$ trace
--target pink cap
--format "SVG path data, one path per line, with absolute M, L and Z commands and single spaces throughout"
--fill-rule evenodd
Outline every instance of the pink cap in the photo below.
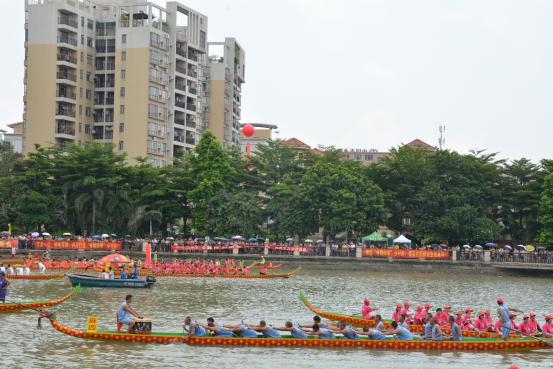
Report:
M 495 301 L 497 301 L 497 303 L 502 303 L 500 304 L 504 303 L 504 299 L 503 298 L 499 298 Z
M 445 306 L 444 308 L 445 310 L 449 310 L 452 308 L 449 306 Z
M 398 304 L 397 303 L 396 308 L 401 308 L 402 306 L 402 304 Z
M 405 305 L 403 306 L 410 306 L 410 304 L 408 300 L 405 300 L 403 304 Z
M 416 307 L 416 309 L 417 311 L 422 310 L 423 307 L 419 305 Z
M 484 312 L 478 312 L 478 316 L 481 317 L 479 316 L 484 316 L 485 315 Z
M 529 316 L 528 315 L 524 315 L 523 318 L 524 319 L 529 319 Z
M 426 303 L 428 304 L 425 304 L 425 308 L 428 309 L 430 308 L 430 304 Z
M 461 311 L 457 311 L 456 314 L 457 315 L 462 315 L 462 312 Z
M 369 299 L 365 298 L 364 300 L 364 304 L 367 305 L 369 305 L 370 302 Z
M 491 312 L 488 308 L 485 312 L 486 314 L 490 314 Z
M 529 315 L 530 317 L 534 317 L 537 315 L 533 312 L 530 312 Z
M 551 320 L 553 319 L 553 316 L 549 316 L 549 315 L 545 317 L 545 319 L 546 321 Z

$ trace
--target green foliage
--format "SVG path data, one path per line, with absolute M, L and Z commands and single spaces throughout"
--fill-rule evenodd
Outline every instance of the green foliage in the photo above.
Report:
M 547 176 L 543 188 L 543 192 L 541 197 L 540 208 L 540 221 L 542 228 L 539 236 L 539 240 L 542 244 L 546 244 L 550 245 L 553 244 L 553 173 Z

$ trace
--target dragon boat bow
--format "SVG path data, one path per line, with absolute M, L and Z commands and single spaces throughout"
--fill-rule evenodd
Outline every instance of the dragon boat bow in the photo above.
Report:
M 34 310 L 52 306 L 57 305 L 67 300 L 73 296 L 80 291 L 80 286 L 76 286 L 70 293 L 63 297 L 56 300 L 46 301 L 34 301 L 30 302 L 10 303 L 6 303 L 0 304 L 0 313 L 5 312 L 12 312 L 26 310 Z

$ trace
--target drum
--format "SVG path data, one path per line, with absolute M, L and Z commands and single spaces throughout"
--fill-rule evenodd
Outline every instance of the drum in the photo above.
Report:
M 135 324 L 134 329 L 135 333 L 140 334 L 147 334 L 151 333 L 152 329 L 152 322 L 150 318 L 143 318 L 141 319 L 135 319 Z

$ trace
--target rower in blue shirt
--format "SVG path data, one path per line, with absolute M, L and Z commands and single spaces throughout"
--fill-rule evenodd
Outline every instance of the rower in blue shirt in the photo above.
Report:
M 430 321 L 431 329 L 431 340 L 434 341 L 442 341 L 443 339 L 443 333 L 441 329 L 441 328 L 437 322 L 436 318 L 432 318 Z
M 281 338 L 281 336 L 279 332 L 271 326 L 267 325 L 267 323 L 263 320 L 261 320 L 258 325 L 246 325 L 255 331 L 263 334 L 263 337 L 268 338 Z
M 192 321 L 191 317 L 187 316 L 184 321 L 183 329 L 187 332 L 189 337 L 203 337 L 207 335 L 206 331 L 201 325 L 196 322 L 192 323 Z
M 358 330 L 357 328 L 356 332 L 360 335 L 367 335 L 370 340 L 386 340 L 390 339 L 387 336 L 383 335 L 381 331 L 375 328 L 376 329 L 370 329 L 366 327 L 365 326 L 362 330 Z
M 387 335 L 395 335 L 396 338 L 400 340 L 413 340 L 413 336 L 411 332 L 410 332 L 408 328 L 398 325 L 398 323 L 394 321 L 392 323 L 392 328 L 384 332 L 383 333 Z
M 213 336 L 222 337 L 233 337 L 234 335 L 232 331 L 226 329 L 224 325 L 219 323 L 215 323 L 214 319 L 211 317 L 207 319 L 207 325 L 201 324 L 201 328 L 202 327 L 208 331 L 212 332 Z
M 312 329 L 310 330 L 303 330 L 306 334 L 317 336 L 317 338 L 322 339 L 335 339 L 335 337 L 333 333 L 327 328 L 323 328 L 321 327 L 317 324 L 313 324 Z
M 298 325 L 291 322 L 292 321 L 287 321 L 283 327 L 275 327 L 274 329 L 278 330 L 279 331 L 285 331 L 290 332 L 290 335 L 294 338 L 301 339 L 305 339 L 309 338 L 308 335 L 304 333 Z
M 338 324 L 338 329 L 336 329 L 330 330 L 334 333 L 342 334 L 345 339 L 351 339 L 355 340 L 360 339 L 360 338 L 356 331 L 350 326 L 342 322 L 341 322 L 339 323 Z
M 451 332 L 451 340 L 454 341 L 462 341 L 462 329 L 459 325 L 455 323 L 455 318 L 452 316 L 449 317 L 449 321 Z

